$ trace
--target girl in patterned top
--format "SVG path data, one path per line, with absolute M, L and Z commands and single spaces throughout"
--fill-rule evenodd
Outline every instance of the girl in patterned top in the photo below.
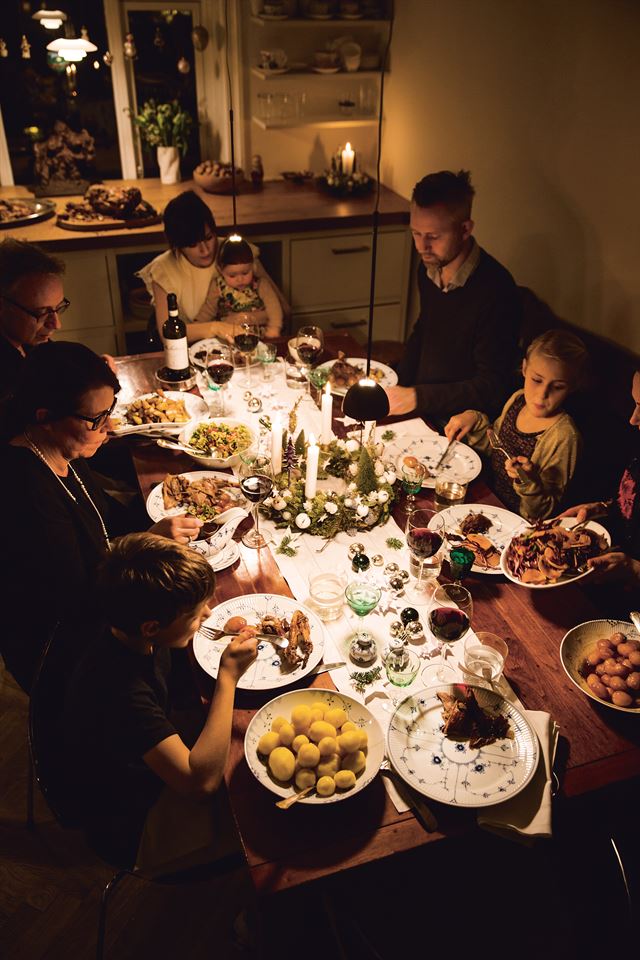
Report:
M 232 236 L 223 242 L 220 248 L 217 260 L 218 273 L 211 283 L 207 299 L 211 306 L 217 301 L 217 315 L 219 319 L 231 319 L 235 316 L 245 313 L 255 315 L 255 321 L 264 324 L 264 336 L 271 337 L 278 336 L 282 327 L 283 311 L 276 289 L 268 277 L 256 277 L 253 251 L 249 243 L 244 240 Z
M 501 445 L 510 455 L 507 460 L 502 452 L 491 448 L 487 437 L 488 417 L 480 411 L 468 410 L 451 417 L 445 427 L 447 439 L 464 439 L 481 453 L 489 454 L 493 476 L 493 489 L 508 508 L 531 520 L 547 518 L 556 512 L 575 469 L 581 442 L 577 428 L 563 406 L 568 395 L 583 383 L 588 363 L 588 354 L 582 341 L 572 333 L 561 330 L 550 330 L 535 339 L 529 346 L 522 367 L 524 387 L 511 396 L 493 426 Z

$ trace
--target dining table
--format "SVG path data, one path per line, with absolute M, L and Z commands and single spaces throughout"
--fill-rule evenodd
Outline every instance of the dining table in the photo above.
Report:
M 529 590 L 504 577 L 472 574 L 465 581 L 474 599 L 473 628 L 503 637 L 509 646 L 504 675 L 526 710 L 547 712 L 560 728 L 554 768 L 559 793 L 567 802 L 640 775 L 640 736 L 637 717 L 600 706 L 577 689 L 561 668 L 559 645 L 569 629 L 582 622 L 605 616 L 588 578 L 550 590 Z M 398 811 L 379 776 L 346 801 L 313 808 L 298 803 L 285 812 L 275 807 L 275 797 L 256 780 L 245 759 L 244 744 L 246 729 L 258 709 L 275 695 L 273 691 L 237 691 L 226 780 L 231 806 L 254 887 L 259 895 L 275 894 L 335 874 L 477 830 L 476 810 L 427 801 L 437 816 L 438 829 L 428 832 L 410 810 Z M 293 596 L 273 554 L 273 546 L 257 550 L 241 546 L 239 560 L 216 574 L 215 604 L 240 596 L 263 593 Z M 195 470 L 194 461 L 185 453 L 160 447 L 142 433 L 115 440 L 129 448 L 143 499 L 166 475 Z M 133 397 L 156 389 L 155 373 L 162 362 L 162 354 L 145 354 L 116 358 L 117 374 L 125 396 Z M 325 335 L 325 357 L 336 357 L 339 351 L 350 357 L 363 357 L 366 350 L 347 333 Z M 501 506 L 481 473 L 468 487 L 467 503 Z M 302 682 L 305 686 L 333 689 L 330 671 Z M 341 421 L 340 397 L 334 397 L 333 428 L 338 437 L 348 429 Z M 213 682 L 194 662 L 203 696 L 210 695 Z M 402 528 L 407 520 L 402 496 L 394 507 L 394 517 Z M 433 491 L 424 489 L 417 496 L 417 506 L 432 506 Z M 281 357 L 287 352 L 287 338 L 276 340 Z M 389 429 L 398 429 L 403 418 L 388 418 Z M 238 541 L 246 523 L 235 534 Z

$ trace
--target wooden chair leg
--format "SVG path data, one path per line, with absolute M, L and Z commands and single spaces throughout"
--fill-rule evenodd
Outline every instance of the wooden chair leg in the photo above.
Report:
M 27 802 L 26 825 L 28 829 L 33 829 L 35 825 L 34 812 L 34 774 L 30 748 L 28 748 L 27 765 Z
M 98 926 L 96 950 L 96 956 L 97 960 L 103 960 L 104 954 L 104 945 L 106 929 L 107 911 L 108 904 L 111 894 L 115 888 L 120 882 L 124 876 L 131 875 L 131 871 L 126 869 L 119 871 L 113 875 L 104 888 L 102 893 L 100 907 Z

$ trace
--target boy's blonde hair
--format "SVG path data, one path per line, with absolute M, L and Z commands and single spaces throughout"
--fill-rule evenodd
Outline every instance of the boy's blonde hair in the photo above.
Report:
M 129 634 L 136 634 L 144 622 L 157 621 L 163 627 L 170 625 L 180 616 L 192 611 L 214 594 L 215 576 L 211 567 L 202 555 L 174 541 L 149 533 L 133 533 L 115 539 L 98 572 L 98 591 L 106 623 Z
M 558 329 L 552 329 L 536 337 L 529 345 L 526 351 L 525 358 L 527 362 L 535 354 L 539 354 L 547 358 L 561 362 L 569 368 L 572 388 L 577 389 L 585 385 L 587 380 L 589 367 L 589 356 L 586 346 L 578 336 L 569 331 Z

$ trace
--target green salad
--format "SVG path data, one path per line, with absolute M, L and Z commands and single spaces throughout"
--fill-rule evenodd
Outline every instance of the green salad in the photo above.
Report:
M 221 459 L 226 459 L 251 445 L 253 439 L 250 430 L 242 424 L 234 426 L 224 423 L 203 423 L 196 428 L 189 441 L 189 445 L 201 452 Z

